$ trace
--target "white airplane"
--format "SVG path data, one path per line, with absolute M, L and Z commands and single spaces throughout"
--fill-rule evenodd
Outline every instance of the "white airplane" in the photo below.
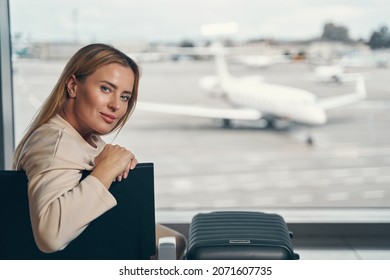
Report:
M 127 53 L 127 55 L 133 59 L 138 63 L 141 64 L 145 62 L 159 62 L 164 60 L 165 59 L 164 54 L 156 52 L 140 52 L 136 53 Z
M 284 63 L 288 63 L 289 61 L 288 57 L 284 55 L 240 55 L 236 57 L 235 56 L 234 61 L 238 63 L 243 64 L 251 68 L 265 68 L 269 67 L 273 65 Z
M 356 91 L 352 93 L 339 96 L 331 97 L 319 100 L 316 95 L 306 90 L 274 84 L 266 83 L 259 77 L 243 77 L 241 78 L 233 77 L 228 71 L 224 50 L 221 45 L 214 45 L 211 49 L 215 56 L 217 71 L 217 76 L 211 76 L 202 78 L 200 84 L 203 88 L 225 100 L 233 106 L 231 109 L 213 108 L 208 108 L 196 106 L 192 106 L 154 103 L 139 103 L 137 106 L 138 110 L 180 115 L 201 117 L 219 119 L 224 121 L 225 126 L 230 126 L 232 120 L 246 120 L 257 121 L 264 118 L 272 126 L 276 120 L 286 120 L 310 126 L 325 124 L 327 120 L 326 111 L 335 108 L 347 105 L 361 100 L 366 97 L 366 91 L 365 82 L 362 76 L 356 76 Z M 312 138 L 308 134 L 307 143 L 312 144 Z
M 324 65 L 318 66 L 314 69 L 314 73 L 316 81 L 320 83 L 336 83 L 340 84 L 345 82 L 354 81 L 358 78 L 356 77 L 363 75 L 363 73 L 346 73 L 345 71 L 345 67 L 342 66 L 337 64 L 333 64 L 335 65 Z

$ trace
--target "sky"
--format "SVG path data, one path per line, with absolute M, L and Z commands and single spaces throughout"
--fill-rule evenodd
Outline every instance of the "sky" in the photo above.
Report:
M 186 40 L 203 40 L 207 39 L 201 32 L 201 26 L 205 24 L 212 24 L 224 22 L 236 22 L 239 30 L 234 34 L 230 35 L 232 39 L 241 40 L 264 38 L 287 40 L 298 40 L 309 39 L 321 36 L 324 24 L 328 22 L 347 27 L 351 38 L 368 40 L 371 34 L 385 24 L 390 27 L 390 0 L 206 0 L 75 0 L 10 0 L 11 30 L 12 34 L 19 34 L 25 39 L 33 41 L 78 41 L 88 43 L 93 41 L 108 42 L 134 42 L 138 41 L 161 42 L 170 42 Z

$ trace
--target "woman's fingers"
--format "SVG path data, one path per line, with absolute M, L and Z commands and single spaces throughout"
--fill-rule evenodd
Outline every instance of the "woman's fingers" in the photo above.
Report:
M 95 168 L 96 172 L 99 170 L 106 172 L 105 173 L 104 177 L 111 176 L 111 181 L 120 181 L 123 179 L 128 177 L 130 170 L 134 169 L 138 162 L 133 153 L 125 148 L 118 145 L 107 144 L 99 155 L 95 159 Z
M 129 172 L 135 168 L 138 163 L 137 159 L 135 157 L 128 165 L 122 174 L 120 174 L 117 178 L 118 181 L 122 181 L 120 180 L 125 179 L 128 177 Z
M 136 166 L 138 163 L 138 161 L 135 157 L 130 163 L 130 170 L 133 170 Z

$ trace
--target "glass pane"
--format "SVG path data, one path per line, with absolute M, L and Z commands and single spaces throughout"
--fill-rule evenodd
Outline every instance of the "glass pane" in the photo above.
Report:
M 390 144 L 389 123 L 390 89 L 388 85 L 390 54 L 390 34 L 387 28 L 390 6 L 383 1 L 286 1 L 114 1 L 43 1 L 11 0 L 11 21 L 14 51 L 14 80 L 16 135 L 17 142 L 37 109 L 50 92 L 69 57 L 83 45 L 94 42 L 102 42 L 112 44 L 136 59 L 142 68 L 139 105 L 129 122 L 119 135 L 106 137 L 107 141 L 118 143 L 134 151 L 140 162 L 155 162 L 156 202 L 159 209 L 248 208 L 352 208 L 386 208 L 390 201 Z M 319 125 L 306 125 L 316 108 L 317 101 L 333 97 L 343 97 L 326 102 L 329 108 L 352 99 L 351 94 L 366 88 L 366 99 L 344 106 L 326 111 L 326 123 Z M 224 41 L 229 76 L 227 81 L 209 78 L 217 73 L 213 54 L 203 48 L 217 41 Z M 210 112 L 228 113 L 217 109 L 244 109 L 258 110 L 263 118 L 255 121 L 220 118 L 210 118 Z M 170 113 L 181 110 L 181 114 L 205 115 L 204 108 L 209 108 L 208 117 L 187 116 L 146 111 L 145 102 L 185 106 L 190 107 L 169 107 Z M 208 36 L 202 33 L 206 24 L 228 23 L 236 29 L 235 33 Z M 188 46 L 186 54 L 172 47 L 174 46 Z M 313 145 L 307 145 L 308 134 L 313 138 Z M 212 88 L 211 94 L 203 89 L 205 85 Z M 309 115 L 304 114 L 307 108 L 313 109 Z M 319 115 L 317 122 L 325 122 Z M 236 111 L 241 117 L 244 111 Z

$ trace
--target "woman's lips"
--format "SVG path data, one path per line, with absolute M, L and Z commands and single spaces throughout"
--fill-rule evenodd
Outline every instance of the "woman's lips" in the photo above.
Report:
M 116 118 L 114 115 L 110 114 L 102 113 L 101 111 L 100 115 L 101 113 L 102 118 L 106 123 L 111 124 L 115 122 Z

